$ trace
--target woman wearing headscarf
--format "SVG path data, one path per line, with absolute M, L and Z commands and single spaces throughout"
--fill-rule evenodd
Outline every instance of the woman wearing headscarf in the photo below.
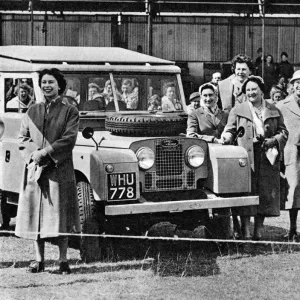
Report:
M 253 239 L 257 240 L 261 239 L 263 226 L 265 217 L 280 216 L 280 155 L 277 154 L 282 153 L 288 137 L 288 132 L 283 121 L 282 113 L 272 104 L 264 100 L 263 96 L 264 92 L 264 84 L 262 79 L 257 76 L 250 76 L 245 82 L 242 88 L 242 92 L 246 95 L 246 102 L 242 103 L 231 110 L 227 124 L 222 135 L 224 144 L 228 144 L 232 143 L 240 127 L 244 128 L 245 134 L 237 139 L 238 145 L 244 147 L 248 154 L 250 164 L 252 169 L 251 176 L 251 186 L 252 194 L 259 195 L 259 205 L 247 207 L 232 209 L 233 214 L 241 215 L 242 234 L 244 239 L 250 239 L 250 217 L 255 215 L 254 232 Z
M 188 115 L 187 128 L 187 137 L 197 137 L 205 140 L 208 142 L 213 142 L 218 143 L 218 139 L 220 138 L 228 119 L 228 112 L 223 111 L 217 107 L 218 95 L 217 89 L 212 83 L 206 83 L 199 87 L 199 90 L 201 106 L 193 111 Z
M 35 273 L 44 272 L 44 258 L 45 240 L 55 240 L 59 248 L 59 274 L 67 274 L 71 272 L 67 260 L 68 239 L 65 235 L 71 232 L 80 232 L 79 211 L 75 178 L 72 156 L 72 151 L 75 145 L 79 126 L 79 114 L 77 108 L 64 100 L 62 96 L 66 86 L 66 81 L 62 73 L 57 69 L 44 69 L 39 76 L 39 85 L 44 96 L 42 102 L 32 105 L 24 116 L 21 125 L 19 150 L 26 163 L 19 199 L 15 235 L 34 241 L 36 253 L 36 260 L 29 265 L 28 272 Z
M 206 83 L 199 87 L 200 100 L 201 106 L 193 111 L 188 115 L 187 128 L 187 137 L 198 138 L 204 140 L 209 143 L 220 143 L 220 138 L 228 119 L 228 112 L 220 109 L 217 105 L 218 97 L 218 93 L 217 89 L 214 85 L 210 83 Z M 213 214 L 218 214 L 218 222 L 224 234 L 224 238 L 232 238 L 232 231 L 230 219 L 230 208 L 220 208 L 218 209 L 213 209 Z
M 299 70 L 294 73 L 290 83 L 293 88 L 293 93 L 285 99 L 279 102 L 277 106 L 283 115 L 286 126 L 289 131 L 289 136 L 284 152 L 285 175 L 288 185 L 287 201 L 285 204 L 285 209 L 289 210 L 290 220 L 290 227 L 289 232 L 286 238 L 293 240 L 298 238 L 297 231 L 297 221 L 298 211 L 300 208 L 300 132 L 299 128 L 300 124 L 300 72 Z

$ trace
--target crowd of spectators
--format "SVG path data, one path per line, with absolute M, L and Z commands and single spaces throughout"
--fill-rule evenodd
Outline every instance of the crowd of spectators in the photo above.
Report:
M 296 222 L 300 203 L 300 161 L 299 157 L 300 139 L 299 131 L 300 119 L 300 70 L 295 72 L 292 65 L 288 61 L 288 54 L 282 51 L 280 63 L 274 63 L 273 55 L 267 54 L 264 58 L 260 47 L 255 64 L 249 56 L 241 54 L 236 55 L 232 61 L 232 75 L 222 80 L 220 72 L 214 73 L 210 82 L 200 86 L 199 91 L 191 94 L 188 109 L 187 136 L 204 139 L 209 142 L 223 144 L 234 144 L 243 147 L 248 153 L 251 169 L 251 189 L 252 193 L 259 196 L 260 202 L 258 206 L 231 209 L 233 222 L 234 236 L 238 238 L 260 240 L 263 236 L 263 226 L 265 217 L 275 217 L 280 215 L 280 209 L 290 210 L 290 229 L 285 238 L 292 240 L 298 239 Z M 254 217 L 254 228 L 253 235 L 250 231 L 250 217 Z M 245 133 L 237 138 L 237 133 L 242 126 Z

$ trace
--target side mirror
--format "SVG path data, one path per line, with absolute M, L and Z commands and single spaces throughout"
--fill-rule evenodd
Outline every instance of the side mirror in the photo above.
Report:
M 94 132 L 93 128 L 89 127 L 85 127 L 82 132 L 82 136 L 86 139 L 89 139 L 93 137 Z

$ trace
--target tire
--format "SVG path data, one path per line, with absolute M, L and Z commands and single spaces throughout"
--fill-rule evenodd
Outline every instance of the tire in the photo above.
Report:
M 186 115 L 170 114 L 143 115 L 139 114 L 132 114 L 128 115 L 116 114 L 116 115 L 107 117 L 105 121 L 105 126 L 107 130 L 117 135 L 130 136 L 176 136 L 181 133 L 185 133 L 186 129 L 187 117 Z
M 1 229 L 4 230 L 9 230 L 10 228 L 10 219 L 16 217 L 17 213 L 17 205 L 15 205 L 7 203 L 5 192 L 2 190 L 0 190 L 0 211 L 1 215 L 0 219 L 1 223 Z
M 80 219 L 83 234 L 100 234 L 104 232 L 104 223 L 105 221 L 104 214 L 99 211 L 97 203 L 94 198 L 92 190 L 89 183 L 85 181 L 78 181 L 77 184 L 77 190 L 79 207 Z M 99 237 L 95 237 L 81 236 L 80 241 L 80 255 L 83 261 L 88 262 L 96 261 L 100 260 L 103 254 L 100 239 Z

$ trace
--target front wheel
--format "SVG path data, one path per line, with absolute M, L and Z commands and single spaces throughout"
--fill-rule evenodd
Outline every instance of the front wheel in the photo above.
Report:
M 89 183 L 85 181 L 77 181 L 77 189 L 79 208 L 81 227 L 82 225 L 82 234 L 100 234 L 104 232 L 105 217 L 98 204 L 95 200 L 93 194 L 91 187 Z M 99 237 L 87 236 L 82 235 L 80 239 L 80 253 L 82 260 L 86 262 L 90 262 L 100 260 L 103 255 L 102 251 L 103 251 Z

